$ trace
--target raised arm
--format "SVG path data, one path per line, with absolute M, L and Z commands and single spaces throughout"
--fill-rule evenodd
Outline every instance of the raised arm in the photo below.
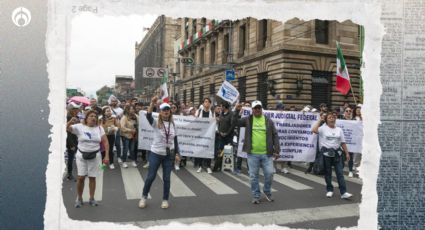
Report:
M 158 100 L 158 97 L 156 96 L 152 98 L 151 101 L 150 105 L 147 112 L 147 119 L 150 124 L 151 125 L 152 125 L 154 120 L 152 115 L 153 109 L 156 104 Z

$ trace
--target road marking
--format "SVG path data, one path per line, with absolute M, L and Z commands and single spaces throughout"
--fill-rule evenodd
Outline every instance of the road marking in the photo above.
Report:
M 309 174 L 305 174 L 304 172 L 299 171 L 295 169 L 291 169 L 289 172 L 289 173 L 299 177 L 301 177 L 305 179 L 309 180 L 313 182 L 321 184 L 326 186 L 326 183 L 323 177 L 319 177 L 314 175 Z M 336 182 L 332 181 L 332 185 L 336 188 L 338 187 L 338 184 Z
M 207 173 L 203 172 L 201 173 L 197 173 L 194 168 L 189 166 L 190 167 L 186 167 L 187 171 L 190 173 L 202 183 L 215 193 L 219 195 L 230 194 L 237 194 L 237 192 L 213 176 Z
M 363 184 L 362 179 L 360 178 L 351 178 L 347 176 L 344 176 L 345 180 L 347 181 L 361 185 Z M 302 168 L 306 169 L 309 167 L 306 164 L 302 163 L 293 162 L 293 164 Z M 335 171 L 333 169 L 332 173 L 333 177 L 336 177 Z M 344 167 L 344 172 L 347 172 L 348 174 L 348 168 L 346 167 Z
M 127 200 L 136 199 L 140 199 L 142 195 L 144 183 L 144 181 L 138 169 L 130 166 L 128 168 L 124 168 L 120 165 L 122 180 L 123 178 L 124 187 Z M 148 195 L 148 199 L 152 199 L 149 193 Z
M 218 225 L 227 222 L 238 224 L 249 225 L 257 224 L 264 225 L 276 224 L 277 225 L 284 225 L 298 223 L 341 218 L 354 217 L 359 216 L 359 203 L 352 204 L 347 204 L 339 205 L 308 208 L 294 209 L 274 211 L 264 212 L 259 212 L 244 214 L 228 215 L 210 216 L 187 218 L 166 219 L 151 221 L 123 222 L 119 224 L 132 224 L 144 228 L 157 225 L 166 225 L 172 222 L 178 222 L 183 224 L 206 223 Z
M 103 186 L 103 177 L 104 171 L 102 170 L 100 170 L 100 172 L 98 176 L 96 178 L 96 186 L 94 198 L 96 201 L 100 201 L 102 200 Z M 88 201 L 90 196 L 89 195 L 89 179 L 87 176 L 85 179 L 84 186 L 83 197 L 83 201 Z
M 196 195 L 190 188 L 186 186 L 182 180 L 172 171 L 171 174 L 171 183 L 170 190 L 171 194 L 175 197 L 187 197 L 196 196 Z M 162 168 L 158 170 L 158 175 L 162 180 L 163 176 Z
M 250 184 L 248 181 L 249 181 L 249 177 L 241 173 L 237 175 L 238 176 L 232 174 L 232 173 L 225 171 L 223 171 L 224 174 L 234 179 L 235 180 L 236 180 L 250 188 L 251 185 Z M 260 182 L 259 181 L 259 185 L 262 187 L 264 187 L 264 184 Z M 277 192 L 277 190 L 272 188 L 272 192 Z M 245 180 L 242 180 L 241 177 L 245 178 Z
M 275 173 L 273 176 L 274 181 L 278 182 L 282 184 L 295 190 L 304 190 L 313 189 L 313 188 L 304 184 L 300 183 L 296 181 Z M 260 175 L 264 176 L 263 172 L 261 170 Z

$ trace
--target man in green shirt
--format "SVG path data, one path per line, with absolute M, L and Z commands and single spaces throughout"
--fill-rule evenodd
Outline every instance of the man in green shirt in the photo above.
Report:
M 253 197 L 252 202 L 254 204 L 259 204 L 261 195 L 259 183 L 259 170 L 261 166 L 264 173 L 265 180 L 263 192 L 267 201 L 273 201 L 271 193 L 271 186 L 273 179 L 273 158 L 278 158 L 280 151 L 279 138 L 276 129 L 272 120 L 264 116 L 262 112 L 262 103 L 256 100 L 252 102 L 252 115 L 238 120 L 237 125 L 240 127 L 245 127 L 245 135 L 243 147 L 243 151 L 248 153 L 248 159 L 249 172 L 251 187 L 251 192 Z M 236 112 L 233 114 L 238 114 L 242 106 L 240 103 L 236 108 Z

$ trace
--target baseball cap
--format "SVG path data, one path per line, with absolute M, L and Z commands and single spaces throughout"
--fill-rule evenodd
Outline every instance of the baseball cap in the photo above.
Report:
M 69 110 L 74 109 L 78 109 L 82 106 L 80 105 L 79 105 L 74 102 L 70 102 L 67 106 L 68 111 Z
M 261 101 L 255 100 L 254 102 L 253 100 L 251 107 L 254 108 L 257 106 L 263 107 L 262 106 L 262 105 Z
M 163 103 L 159 106 L 160 110 L 172 109 L 171 108 L 171 106 L 167 103 Z

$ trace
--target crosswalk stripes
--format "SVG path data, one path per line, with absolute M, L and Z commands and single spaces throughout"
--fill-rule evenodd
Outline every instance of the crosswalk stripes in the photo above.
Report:
M 250 187 L 251 186 L 249 182 L 247 181 L 249 181 L 249 177 L 243 174 L 236 175 L 238 176 L 232 174 L 232 173 L 225 171 L 223 171 L 224 174 L 245 185 L 248 187 Z M 259 185 L 262 187 L 264 187 L 264 184 L 260 182 Z M 272 187 L 272 192 L 276 192 L 277 190 L 273 188 Z M 242 178 L 246 179 L 244 180 L 240 179 Z
M 123 178 L 124 187 L 127 200 L 136 199 L 140 199 L 141 197 L 144 184 L 144 181 L 138 169 L 136 168 L 130 167 L 128 168 L 124 168 L 120 165 L 122 180 Z M 152 199 L 149 193 L 148 195 L 148 199 Z
M 306 185 L 278 174 L 274 174 L 273 176 L 273 180 L 286 186 L 292 188 L 290 189 L 299 190 L 303 190 L 314 189 L 311 187 Z M 264 176 L 264 175 L 262 171 L 260 171 L 260 175 Z
M 326 182 L 325 182 L 324 178 L 309 174 L 304 174 L 306 173 L 296 170 L 292 169 L 290 172 L 290 174 L 292 174 L 296 176 L 301 177 L 310 181 L 321 184 L 326 186 Z M 338 184 L 336 182 L 332 181 L 332 185 L 336 188 L 338 187 Z
M 170 193 L 175 197 L 189 197 L 196 196 L 195 194 L 190 188 L 186 186 L 182 180 L 173 172 L 171 172 L 171 182 Z M 163 176 L 163 173 L 161 169 L 159 170 L 158 171 L 158 175 L 162 180 Z
M 202 183 L 205 185 L 216 194 L 220 195 L 229 194 L 237 194 L 238 192 L 234 190 L 213 176 L 207 173 L 197 173 L 193 167 L 189 166 L 185 168 L 187 169 L 186 170 L 196 178 Z
M 352 178 L 345 176 L 345 180 L 347 181 L 361 185 L 363 184 L 362 179 L 360 178 Z M 308 166 L 305 163 L 295 162 L 292 164 L 302 168 L 307 169 Z M 334 169 L 332 172 L 332 176 L 336 178 L 336 175 Z M 348 168 L 346 167 L 344 167 L 344 172 L 347 173 L 348 173 Z
M 101 170 L 99 175 L 96 178 L 96 187 L 94 197 L 95 200 L 100 201 L 102 200 L 103 186 L 103 178 L 104 172 L 105 171 Z M 90 196 L 89 195 L 89 178 L 87 177 L 85 178 L 83 194 L 83 199 L 84 201 L 88 201 Z

